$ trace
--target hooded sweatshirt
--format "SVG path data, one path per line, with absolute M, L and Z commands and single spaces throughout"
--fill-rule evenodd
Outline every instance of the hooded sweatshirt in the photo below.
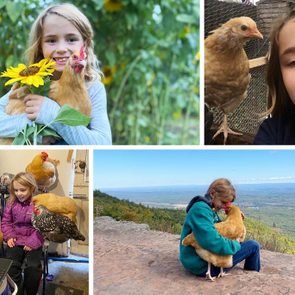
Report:
M 239 242 L 225 238 L 218 233 L 213 224 L 220 221 L 219 216 L 212 209 L 212 203 L 210 195 L 207 194 L 203 197 L 197 196 L 191 200 L 187 208 L 187 215 L 184 222 L 181 234 L 180 243 L 180 254 L 179 258 L 184 267 L 191 272 L 197 275 L 204 273 L 208 267 L 208 263 L 200 257 L 197 254 L 195 250 L 192 246 L 186 246 L 182 245 L 182 241 L 188 234 L 193 233 L 201 247 L 213 253 L 221 255 L 234 255 L 241 247 Z
M 32 214 L 32 210 L 33 206 L 30 199 L 24 202 L 20 202 L 16 199 L 13 204 L 7 204 L 5 208 L 1 224 L 1 227 L 5 242 L 12 238 L 16 239 L 15 246 L 27 246 L 33 249 L 37 249 L 43 245 L 44 240 L 42 234 L 38 230 L 33 227 L 31 220 Z

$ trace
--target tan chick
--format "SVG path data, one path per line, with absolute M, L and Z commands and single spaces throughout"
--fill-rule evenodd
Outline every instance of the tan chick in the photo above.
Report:
M 229 204 L 225 210 L 227 217 L 221 222 L 217 223 L 214 225 L 216 229 L 220 234 L 226 238 L 230 239 L 235 240 L 239 239 L 240 242 L 244 242 L 246 234 L 246 229 L 243 220 L 243 216 L 239 208 L 239 207 Z M 197 254 L 204 260 L 208 262 L 208 269 L 206 275 L 206 277 L 213 281 L 216 279 L 211 277 L 211 264 L 222 269 L 217 277 L 221 277 L 225 275 L 222 268 L 227 268 L 232 266 L 232 255 L 219 255 L 211 252 L 202 248 L 197 241 L 193 233 L 191 233 L 183 239 L 182 244 L 186 246 L 191 246 L 195 248 Z
M 239 17 L 231 19 L 215 30 L 205 39 L 205 103 L 210 107 L 217 107 L 223 112 L 224 116 L 223 121 L 216 133 L 214 134 L 213 139 L 222 132 L 224 135 L 224 144 L 226 143 L 228 134 L 243 135 L 233 131 L 229 128 L 227 121 L 227 115 L 236 109 L 244 99 L 247 93 L 247 88 L 250 82 L 249 65 L 249 61 L 247 56 L 243 47 L 246 42 L 253 38 L 263 38 L 262 34 L 258 31 L 255 21 L 248 17 Z

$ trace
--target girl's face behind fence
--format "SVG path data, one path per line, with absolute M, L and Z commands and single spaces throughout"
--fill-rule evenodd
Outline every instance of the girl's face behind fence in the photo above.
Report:
M 281 70 L 284 84 L 291 99 L 295 105 L 295 36 L 295 19 L 291 19 L 284 25 L 279 34 L 278 40 L 279 48 L 279 57 Z
M 74 53 L 79 53 L 80 49 L 84 44 L 82 36 L 73 24 L 64 18 L 60 16 L 54 14 L 50 14 L 45 17 L 43 29 L 42 40 L 42 49 L 44 58 L 49 58 L 53 59 L 56 63 L 55 67 L 57 71 L 62 72 L 70 56 Z

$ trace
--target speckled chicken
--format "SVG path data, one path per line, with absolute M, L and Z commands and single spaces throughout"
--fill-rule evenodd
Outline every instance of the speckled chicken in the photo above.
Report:
M 215 30 L 205 39 L 205 103 L 210 107 L 218 107 L 224 114 L 223 122 L 216 133 L 213 135 L 213 139 L 220 133 L 224 133 L 224 144 L 225 144 L 229 133 L 237 135 L 242 134 L 232 131 L 228 126 L 227 119 L 227 115 L 236 109 L 244 99 L 247 93 L 247 89 L 250 81 L 249 66 L 249 61 L 243 47 L 246 42 L 253 38 L 264 38 L 258 30 L 255 22 L 250 17 L 239 17 L 231 19 Z
M 242 243 L 245 239 L 246 233 L 246 229 L 244 225 L 243 218 L 244 218 L 239 208 L 229 203 L 225 208 L 225 212 L 228 216 L 221 222 L 217 223 L 214 225 L 216 229 L 220 234 L 226 238 L 235 240 L 238 239 Z M 232 266 L 232 255 L 219 255 L 202 248 L 197 241 L 193 233 L 191 233 L 183 239 L 182 244 L 186 246 L 190 246 L 194 247 L 198 255 L 204 260 L 208 262 L 208 270 L 206 274 L 207 278 L 213 281 L 215 279 L 211 277 L 211 264 L 221 268 L 220 276 L 224 276 L 223 268 L 227 268 Z
M 81 234 L 76 225 L 72 220 L 65 216 L 60 214 L 57 214 L 48 210 L 47 208 L 41 205 L 33 206 L 32 221 L 33 226 L 41 232 L 46 239 L 56 242 L 64 242 L 69 239 L 80 240 L 84 241 L 85 237 Z

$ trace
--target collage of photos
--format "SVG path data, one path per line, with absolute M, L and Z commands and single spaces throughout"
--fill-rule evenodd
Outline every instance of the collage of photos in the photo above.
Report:
M 295 36 L 295 0 L 156 0 L 150 1 L 128 0 L 41 0 L 0 0 L 0 145 L 0 295 L 108 295 L 257 294 L 295 294 Z

